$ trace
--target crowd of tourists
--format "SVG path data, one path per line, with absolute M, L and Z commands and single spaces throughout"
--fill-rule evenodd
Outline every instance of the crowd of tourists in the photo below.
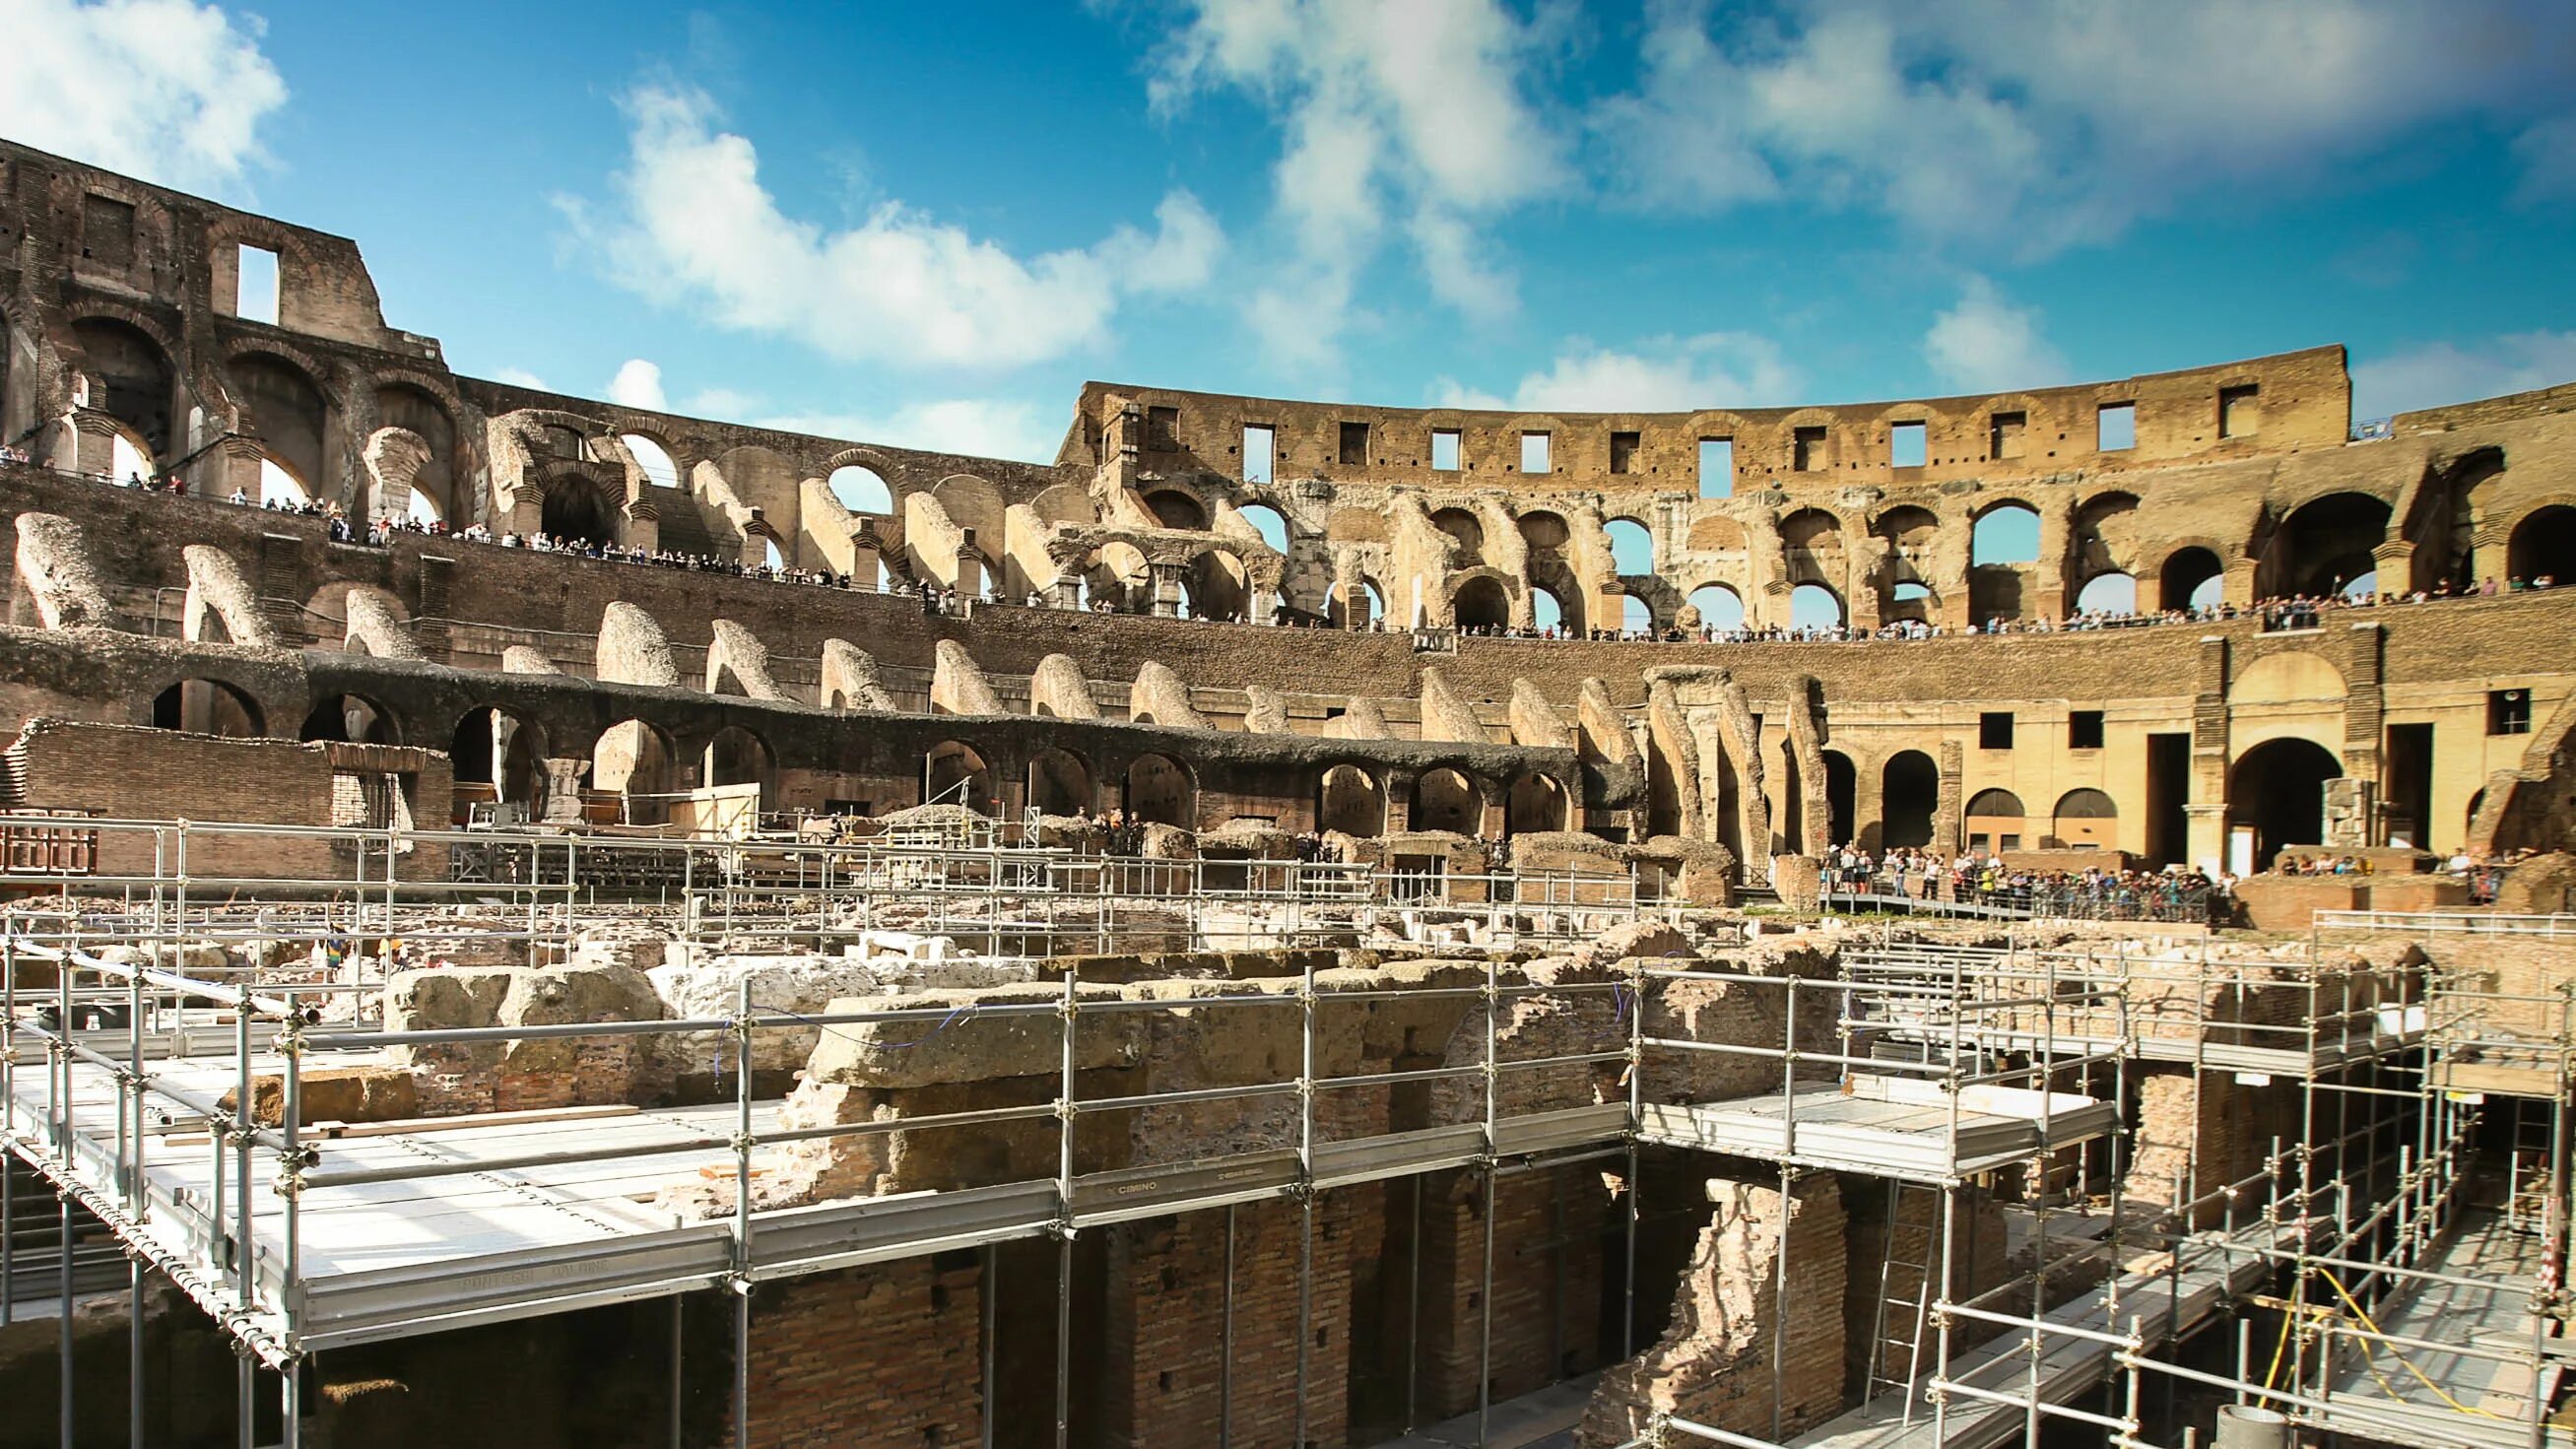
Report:
M 2235 879 L 2223 873 L 2215 878 L 2185 865 L 2149 871 L 2124 868 L 2042 869 L 2008 863 L 1999 853 L 1970 851 L 1949 855 L 1905 846 L 1876 853 L 1847 844 L 1828 854 L 1822 865 L 1828 893 L 1971 904 L 2055 918 L 2183 922 L 2208 922 L 2226 917 Z

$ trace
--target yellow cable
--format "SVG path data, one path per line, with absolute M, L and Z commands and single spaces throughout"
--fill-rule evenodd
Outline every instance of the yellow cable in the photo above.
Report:
M 2450 1408 L 2465 1415 L 2519 1422 L 2504 1415 L 2463 1404 L 2421 1371 L 2406 1356 L 2390 1346 L 2390 1352 L 2400 1365 Z M 2384 1336 L 2368 1313 L 2330 1270 L 2321 1266 L 2317 1269 L 2343 1299 L 2366 1330 L 2372 1334 Z M 2365 1357 L 2374 1364 L 2373 1375 L 2378 1377 L 2375 1367 L 2375 1356 L 2367 1339 L 2363 1341 Z M 2390 1387 L 2391 1398 L 2403 1398 Z M 2389 1387 L 2382 1378 L 2382 1387 Z

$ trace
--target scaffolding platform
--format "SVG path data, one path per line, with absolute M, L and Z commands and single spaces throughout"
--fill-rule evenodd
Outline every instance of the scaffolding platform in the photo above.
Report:
M 1842 1085 L 1818 1084 L 1794 1092 L 1705 1104 L 1645 1104 L 1639 1113 L 1641 1141 L 1811 1167 L 1942 1183 L 1997 1169 L 2110 1132 L 2118 1125 L 2117 1105 L 2078 1095 L 1974 1083 L 1947 1093 L 1939 1082 L 1857 1074 Z

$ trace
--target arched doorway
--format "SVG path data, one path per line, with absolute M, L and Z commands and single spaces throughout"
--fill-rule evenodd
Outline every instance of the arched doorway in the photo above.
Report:
M 308 714 L 299 730 L 298 739 L 307 742 L 323 741 L 385 745 L 400 744 L 399 733 L 393 720 L 380 706 L 360 696 L 344 694 L 321 699 Z
M 1440 768 L 1426 772 L 1416 782 L 1411 822 L 1414 829 L 1469 834 L 1478 834 L 1482 823 L 1482 803 L 1479 791 L 1469 778 L 1456 769 Z
M 892 515 L 895 511 L 892 492 L 883 477 L 870 468 L 853 464 L 834 469 L 827 481 L 827 488 L 837 502 L 850 513 L 883 516 Z
M 1482 526 L 1473 513 L 1463 508 L 1445 508 L 1432 513 L 1430 522 L 1457 542 L 1455 567 L 1462 569 L 1473 568 L 1484 563 Z
M 1094 802 L 1090 768 L 1078 757 L 1062 749 L 1049 747 L 1038 750 L 1031 758 L 1028 770 L 1027 799 L 1030 806 L 1047 815 L 1070 816 L 1089 810 Z
M 1317 817 L 1319 831 L 1336 831 L 1359 837 L 1374 837 L 1385 833 L 1386 801 L 1380 785 L 1368 772 L 1354 765 L 1342 764 L 1327 769 L 1319 780 Z
M 2373 552 L 2386 538 L 2391 511 L 2389 503 L 2369 495 L 2349 492 L 2328 495 L 2301 505 L 2286 518 L 2265 554 L 2270 587 L 2262 592 L 2273 595 L 2325 595 L 2347 590 L 2376 575 Z
M 1936 763 L 1925 752 L 1910 750 L 1894 755 L 1883 768 L 1881 792 L 1881 849 L 1924 848 L 1931 845 L 1938 802 L 1939 778 Z
M 625 821 L 637 824 L 660 824 L 668 819 L 668 797 L 675 791 L 678 751 L 668 735 L 644 720 L 629 718 L 604 730 L 592 752 L 592 788 L 622 796 Z
M 1505 832 L 1506 836 L 1535 831 L 1560 831 L 1569 828 L 1567 792 L 1554 777 L 1532 771 L 1515 778 L 1506 797 Z
M 1793 628 L 1823 631 L 1837 630 L 1845 624 L 1847 617 L 1842 600 L 1834 590 L 1821 584 L 1799 584 L 1792 592 L 1791 624 Z
M 1122 807 L 1131 818 L 1185 828 L 1195 827 L 1195 788 L 1188 771 L 1176 761 L 1164 755 L 1150 753 L 1138 757 L 1126 771 Z
M 545 483 L 540 525 L 541 532 L 551 538 L 606 546 L 615 543 L 615 510 L 594 481 L 580 475 L 565 474 Z
M 2531 512 L 2514 527 L 2508 546 L 2508 575 L 2528 581 L 2548 577 L 2556 584 L 2576 583 L 2576 508 L 2554 504 Z
M 2038 511 L 2015 501 L 1994 506 L 1975 518 L 1971 536 L 1970 609 L 1971 622 L 1982 627 L 1990 618 L 2017 619 L 2024 615 L 2023 585 L 2027 574 L 2039 560 L 2041 526 Z
M 2160 606 L 2164 610 L 2213 609 L 2223 601 L 2224 569 L 2220 558 L 2209 548 L 2194 546 L 2180 549 L 2167 558 L 2159 574 Z
M 2084 584 L 2078 594 L 2075 607 L 2079 614 L 2124 615 L 2136 612 L 2137 598 L 2136 580 L 2130 575 L 2115 571 L 2095 575 Z
M 702 780 L 709 787 L 752 785 L 759 788 L 758 810 L 770 810 L 774 788 L 774 764 L 771 750 L 757 734 L 741 726 L 729 725 L 718 731 L 708 742 L 702 757 Z
M 1501 629 L 1509 623 L 1509 599 L 1500 581 L 1489 575 L 1469 578 L 1459 586 L 1453 598 L 1453 618 L 1457 627 L 1463 629 Z
M 1745 620 L 1745 609 L 1740 595 L 1728 585 L 1709 583 L 1694 589 L 1687 597 L 1686 603 L 1698 612 L 1699 628 L 1723 632 L 1730 632 L 1742 628 Z
M 1856 843 L 1856 767 L 1850 758 L 1838 751 L 1828 750 L 1824 752 L 1826 798 L 1828 817 L 1828 843 L 1837 847 Z
M 2285 846 L 2321 844 L 2325 782 L 2342 776 L 2341 764 L 2327 748 L 2302 738 L 2284 737 L 2262 742 L 2238 757 L 2229 769 L 2227 817 L 2230 829 L 2230 865 L 2247 864 L 2254 870 L 2266 870 Z
M 542 731 L 533 723 L 499 707 L 485 706 L 468 712 L 453 731 L 450 744 L 453 777 L 462 803 L 480 796 L 496 803 L 525 804 L 531 816 L 540 813 L 545 777 L 543 762 L 545 755 Z
M 960 741 L 946 741 L 934 747 L 924 758 L 923 803 L 957 804 L 979 813 L 992 813 L 994 792 L 991 772 L 983 756 L 971 746 Z
M 239 738 L 259 737 L 265 733 L 261 710 L 246 692 L 221 680 L 194 678 L 180 681 L 161 692 L 154 700 L 152 722 L 158 728 Z

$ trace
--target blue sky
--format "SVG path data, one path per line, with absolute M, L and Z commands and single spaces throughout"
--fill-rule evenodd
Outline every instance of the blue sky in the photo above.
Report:
M 1388 403 L 1670 408 L 1933 395 L 2123 375 L 2339 341 L 2352 346 L 2363 416 L 2576 377 L 2576 5 L 2538 0 L 2152 0 L 1787 0 L 1757 5 L 1430 0 L 1098 0 L 1094 3 L 804 6 L 0 0 L 0 32 L 19 44 L 0 134 L 359 239 L 394 325 L 439 336 L 458 370 L 722 417 L 999 456 L 1050 457 L 1084 378 Z

